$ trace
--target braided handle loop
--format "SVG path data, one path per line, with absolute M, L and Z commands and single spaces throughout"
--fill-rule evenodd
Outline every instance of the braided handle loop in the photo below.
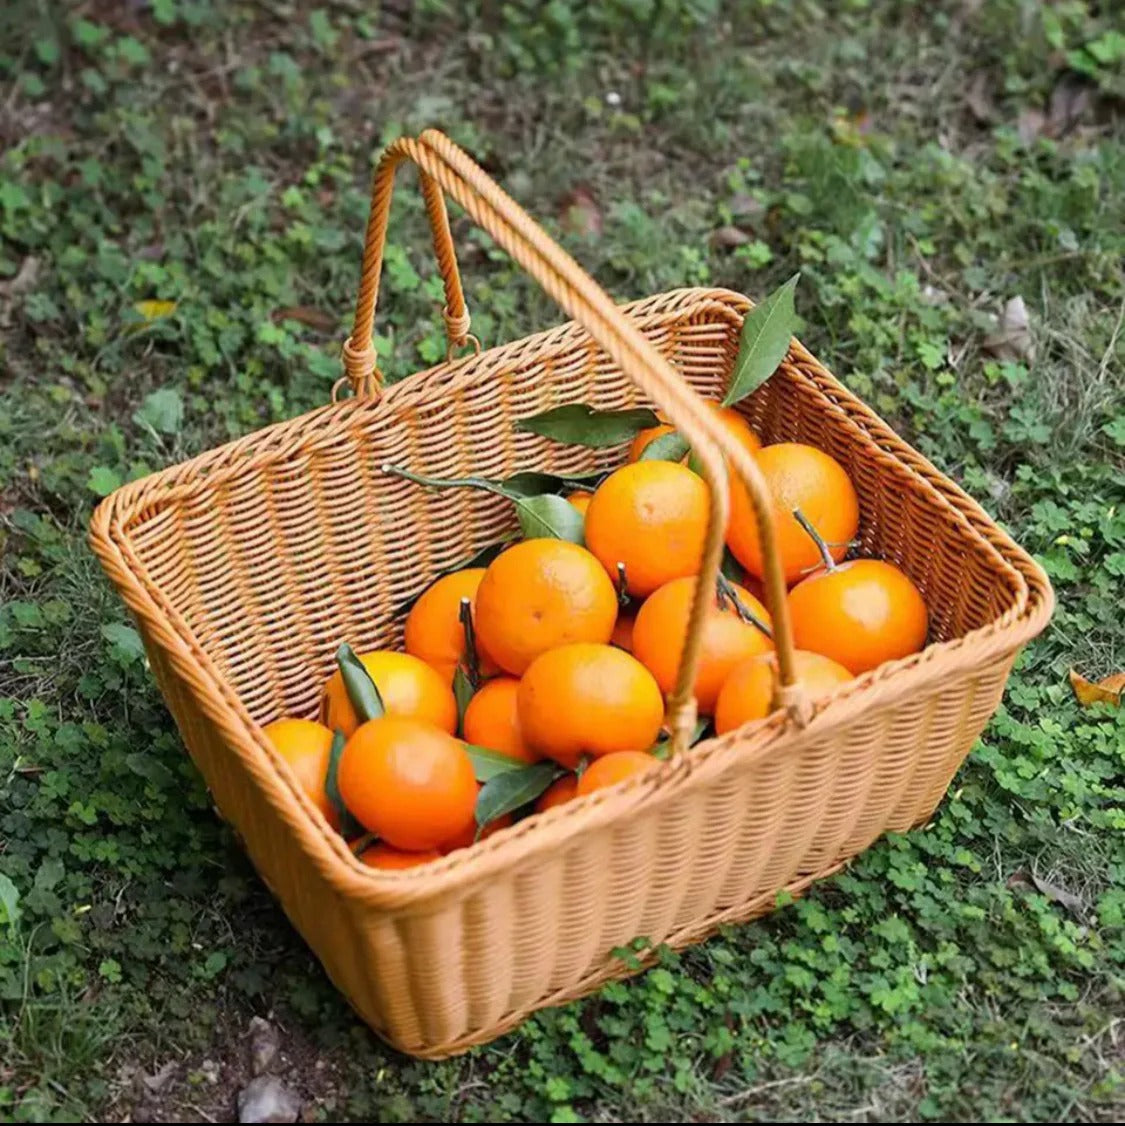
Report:
M 560 248 L 469 156 L 437 130 L 428 130 L 416 139 L 402 138 L 388 147 L 376 168 L 354 327 L 344 350 L 347 377 L 358 394 L 376 394 L 379 382 L 371 335 L 395 167 L 407 158 L 419 167 L 447 296 L 447 323 L 467 329 L 468 321 L 453 254 L 443 192 L 449 195 L 600 345 L 628 377 L 663 412 L 694 449 L 711 494 L 705 546 L 675 686 L 668 700 L 668 719 L 675 751 L 685 750 L 695 717 L 694 684 L 708 608 L 714 601 L 729 509 L 728 464 L 747 488 L 757 521 L 764 561 L 767 602 L 772 618 L 778 665 L 778 700 L 796 723 L 803 725 L 808 715 L 807 703 L 796 681 L 793 642 L 783 570 L 778 556 L 773 511 L 765 483 L 754 459 L 737 444 L 676 371 L 573 258 Z

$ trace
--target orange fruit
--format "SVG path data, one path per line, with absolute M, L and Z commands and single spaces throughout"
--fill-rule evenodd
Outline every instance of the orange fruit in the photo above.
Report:
M 582 514 L 585 515 L 591 498 L 593 493 L 586 490 L 577 490 L 568 494 L 565 499 Z
M 725 681 L 719 694 L 714 714 L 716 733 L 721 734 L 770 715 L 777 676 L 777 662 L 775 653 L 766 653 L 750 658 L 736 665 Z M 820 654 L 798 649 L 794 655 L 798 679 L 812 700 L 829 694 L 835 687 L 852 679 L 852 674 L 840 664 Z
M 786 581 L 792 585 L 822 562 L 818 546 L 792 515 L 797 507 L 829 545 L 834 559 L 842 559 L 858 529 L 859 505 L 856 492 L 843 468 L 827 454 L 814 447 L 797 443 L 782 443 L 763 448 L 757 455 L 757 462 L 771 494 L 778 546 Z M 727 542 L 732 552 L 747 570 L 760 577 L 765 573 L 753 508 L 749 495 L 740 480 L 731 480 L 731 516 L 727 531 Z
M 720 421 L 732 438 L 752 455 L 756 455 L 761 448 L 761 442 L 744 417 L 734 408 L 724 406 L 717 402 L 707 401 L 705 405 L 714 411 Z M 640 431 L 633 440 L 628 453 L 628 462 L 635 462 L 639 460 L 644 451 L 652 441 L 674 430 L 673 426 L 663 423 L 657 426 Z
M 436 670 L 414 655 L 378 650 L 360 656 L 360 660 L 375 683 L 383 702 L 387 716 L 412 719 L 435 726 L 451 734 L 457 729 L 457 705 L 450 686 Z M 342 731 L 345 736 L 351 736 L 360 724 L 348 697 L 341 673 L 338 668 L 325 685 L 321 709 L 323 721 L 330 729 Z
M 636 617 L 635 613 L 628 613 L 621 611 L 619 615 L 610 640 L 612 645 L 631 653 L 633 649 L 633 634 L 635 626 Z
M 447 854 L 456 850 L 471 847 L 478 839 L 476 833 L 477 827 L 474 819 L 472 824 L 453 838 L 443 843 L 441 847 L 442 853 Z M 483 840 L 503 828 L 509 827 L 513 822 L 511 814 L 505 814 L 489 823 L 481 832 L 479 839 Z
M 521 680 L 518 699 L 519 717 L 525 739 L 533 749 L 573 770 L 582 755 L 600 756 L 616 751 L 647 748 L 655 742 L 663 720 L 664 707 L 660 691 L 651 674 L 630 654 L 605 644 L 580 643 L 561 646 L 544 653 L 533 662 Z
M 475 601 L 476 592 L 485 573 L 485 568 L 469 568 L 446 575 L 436 580 L 416 601 L 405 620 L 404 647 L 406 652 L 422 660 L 440 673 L 451 684 L 456 668 L 464 653 L 464 628 L 460 616 L 461 601 L 465 598 Z M 496 671 L 478 643 L 477 648 L 482 673 L 487 676 Z
M 357 858 L 364 864 L 370 867 L 386 870 L 402 870 L 429 863 L 441 859 L 442 853 L 435 850 L 429 850 L 413 852 L 400 850 L 383 843 L 377 843 L 368 847 Z
M 567 541 L 543 538 L 523 541 L 506 550 L 490 564 L 477 592 L 477 633 L 485 650 L 507 672 L 521 676 L 535 658 L 549 649 L 573 642 L 608 642 L 617 617 L 617 599 L 613 584 L 596 558 L 583 547 Z
M 689 577 L 672 580 L 650 595 L 637 614 L 633 637 L 633 653 L 653 675 L 665 696 L 673 690 L 686 637 L 691 604 L 698 578 Z M 698 708 L 705 716 L 712 713 L 721 688 L 731 670 L 744 659 L 773 650 L 772 641 L 756 626 L 741 619 L 732 604 L 715 593 L 710 601 L 694 688 Z M 763 605 L 742 586 L 730 584 L 743 606 L 769 627 L 770 617 Z
M 442 842 L 453 839 L 473 824 L 478 787 L 471 761 L 463 745 L 449 733 L 416 720 L 386 716 L 362 724 L 346 743 L 338 765 L 337 782 L 344 805 L 366 829 L 393 847 L 409 851 L 423 851 L 438 848 Z
M 535 806 L 535 811 L 540 813 L 559 805 L 565 804 L 577 796 L 578 777 L 572 773 L 568 773 L 554 782 L 538 799 Z
M 627 750 L 608 754 L 596 760 L 583 772 L 577 783 L 576 796 L 581 797 L 600 789 L 615 785 L 630 777 L 650 769 L 657 760 L 650 754 L 638 751 Z
M 709 490 L 701 478 L 685 466 L 666 461 L 641 461 L 615 470 L 596 490 L 586 515 L 586 543 L 611 577 L 617 577 L 619 561 L 625 565 L 628 594 L 644 597 L 671 579 L 699 572 L 709 510 Z
M 519 679 L 508 677 L 498 677 L 483 684 L 470 700 L 463 717 L 463 733 L 466 741 L 530 763 L 541 758 L 527 746 L 520 727 L 517 704 Z
M 928 629 L 928 611 L 920 592 L 903 572 L 890 563 L 872 559 L 858 559 L 813 574 L 789 591 L 789 604 L 795 645 L 829 657 L 856 675 L 924 648 Z
M 630 445 L 628 453 L 628 463 L 637 462 L 649 444 L 656 439 L 675 430 L 675 426 L 665 423 L 661 423 L 655 426 L 644 429 L 638 432 Z
M 325 787 L 333 738 L 333 731 L 322 724 L 302 719 L 281 719 L 266 725 L 263 732 L 281 757 L 286 761 L 295 774 L 302 789 L 324 816 L 333 829 L 339 830 L 339 820 L 336 809 L 328 798 Z

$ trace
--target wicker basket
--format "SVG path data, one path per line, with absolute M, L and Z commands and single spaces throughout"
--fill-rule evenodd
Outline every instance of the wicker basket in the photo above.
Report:
M 629 970 L 611 952 L 641 936 L 652 944 L 686 945 L 728 923 L 768 912 L 781 888 L 796 892 L 835 870 L 884 833 L 924 823 L 996 706 L 1017 651 L 1047 623 L 1053 598 L 1045 575 L 972 500 L 897 437 L 795 341 L 779 372 L 743 406 L 763 441 L 802 440 L 824 448 L 845 466 L 860 496 L 862 550 L 899 563 L 923 591 L 932 619 L 932 643 L 920 654 L 881 667 L 844 686 L 812 713 L 790 676 L 792 645 L 776 557 L 766 581 L 784 683 L 772 717 L 700 745 L 628 784 L 531 818 L 431 865 L 401 873 L 362 866 L 320 817 L 262 734 L 261 725 L 282 715 L 312 715 L 341 639 L 360 649 L 400 645 L 402 623 L 395 607 L 514 527 L 509 503 L 469 489 L 431 492 L 381 472 L 388 460 L 428 475 L 501 477 L 521 468 L 580 474 L 612 465 L 623 453 L 558 445 L 514 428 L 515 420 L 570 401 L 614 409 L 647 402 L 660 406 L 704 455 L 716 526 L 704 571 L 715 568 L 727 501 L 722 455 L 732 458 L 756 501 L 764 542 L 773 535 L 758 476 L 693 394 L 721 396 L 749 301 L 724 289 L 681 289 L 619 308 L 468 157 L 436 131 L 392 145 L 377 168 L 355 327 L 344 353 L 354 397 L 257 433 L 120 489 L 99 506 L 92 523 L 92 546 L 139 624 L 156 678 L 220 809 L 241 834 L 256 867 L 349 1001 L 379 1034 L 406 1053 L 439 1058 L 490 1040 L 541 1007 L 572 999 Z M 521 341 L 442 364 L 383 391 L 370 340 L 394 169 L 405 158 L 418 164 L 447 295 L 445 314 L 451 353 L 471 340 L 442 192 L 451 196 L 534 276 L 576 321 Z M 680 694 L 669 709 L 680 731 L 691 717 L 691 701 Z M 680 685 L 695 659 L 689 643 Z

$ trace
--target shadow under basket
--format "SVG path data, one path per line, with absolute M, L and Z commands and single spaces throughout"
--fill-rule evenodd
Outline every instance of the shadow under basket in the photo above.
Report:
M 387 461 L 426 475 L 503 477 L 521 469 L 578 475 L 619 464 L 625 452 L 565 446 L 515 429 L 516 420 L 571 401 L 606 409 L 645 404 L 641 392 L 584 328 L 573 323 L 409 377 L 376 397 L 349 399 L 249 436 L 118 490 L 98 508 L 91 544 L 138 622 L 157 681 L 220 810 L 241 835 L 254 864 L 338 986 L 376 1032 L 402 1051 L 436 1059 L 492 1039 L 540 1008 L 581 996 L 629 969 L 611 953 L 637 939 L 679 947 L 702 939 L 719 926 L 770 911 L 783 888 L 795 893 L 837 869 L 887 831 L 904 831 L 927 820 L 998 703 L 1014 657 L 1048 620 L 1053 600 L 1045 575 L 965 494 L 910 448 L 794 341 L 784 365 L 741 408 L 766 444 L 794 439 L 822 447 L 844 466 L 860 495 L 862 552 L 898 563 L 922 591 L 931 616 L 931 642 L 922 653 L 881 667 L 840 688 L 802 728 L 782 712 L 685 752 L 634 782 L 529 818 L 439 862 L 405 872 L 379 872 L 360 864 L 321 818 L 262 734 L 261 726 L 280 716 L 313 716 L 341 640 L 362 650 L 401 646 L 402 603 L 516 527 L 509 502 L 471 489 L 430 491 L 381 471 Z M 723 396 L 748 299 L 723 289 L 684 289 L 644 300 L 620 310 L 693 389 L 710 400 Z

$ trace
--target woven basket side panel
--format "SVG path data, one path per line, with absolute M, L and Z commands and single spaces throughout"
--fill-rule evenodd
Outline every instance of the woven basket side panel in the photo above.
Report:
M 189 689 L 176 674 L 162 649 L 153 643 L 142 626 L 142 632 L 153 673 L 192 758 L 223 816 L 233 825 L 256 870 L 280 902 L 290 920 L 315 951 L 335 985 L 348 995 L 367 998 L 364 1015 L 377 1028 L 383 1024 L 382 1006 L 387 1002 L 380 989 L 371 989 L 369 952 L 359 943 L 343 939 L 352 926 L 353 907 L 319 874 L 295 835 L 242 764 L 242 759 L 227 746 L 215 725 L 197 707 Z
M 516 1013 L 530 1011 L 551 997 L 572 996 L 578 982 L 596 983 L 622 971 L 612 952 L 641 937 L 655 944 L 693 940 L 731 918 L 740 917 L 781 887 L 829 872 L 867 846 L 888 827 L 904 829 L 926 817 L 971 746 L 1000 694 L 1012 658 L 1006 657 L 988 668 L 936 686 L 917 698 L 900 700 L 871 716 L 864 713 L 790 750 L 726 769 L 719 776 L 648 803 L 598 833 L 580 834 L 559 851 L 527 860 L 453 904 L 422 913 L 403 912 L 397 917 L 390 958 L 384 921 L 376 923 L 384 943 L 375 973 L 384 977 L 389 966 L 410 1000 L 394 1004 L 386 1033 L 400 1048 L 444 1051 L 465 1040 L 488 1039 Z M 948 695 L 966 698 L 966 707 L 946 713 Z
M 509 501 L 472 489 L 430 490 L 381 472 L 385 461 L 434 477 L 504 477 L 517 470 L 533 468 L 579 476 L 610 465 L 618 453 L 561 445 L 514 429 L 514 420 L 569 401 L 585 401 L 603 410 L 635 405 L 638 394 L 606 356 L 585 340 L 563 350 L 510 371 L 481 370 L 474 378 L 460 376 L 454 385 L 409 388 L 381 415 L 353 415 L 354 423 L 314 454 L 297 451 L 265 468 L 261 464 L 183 500 L 131 529 L 132 542 L 153 580 L 166 593 L 257 721 L 315 713 L 321 684 L 332 668 L 334 651 L 343 639 L 360 650 L 401 644 L 402 604 L 418 594 L 437 573 L 464 564 L 482 548 L 515 531 L 516 523 Z M 729 352 L 729 327 L 661 319 L 647 333 L 664 353 L 713 387 Z

